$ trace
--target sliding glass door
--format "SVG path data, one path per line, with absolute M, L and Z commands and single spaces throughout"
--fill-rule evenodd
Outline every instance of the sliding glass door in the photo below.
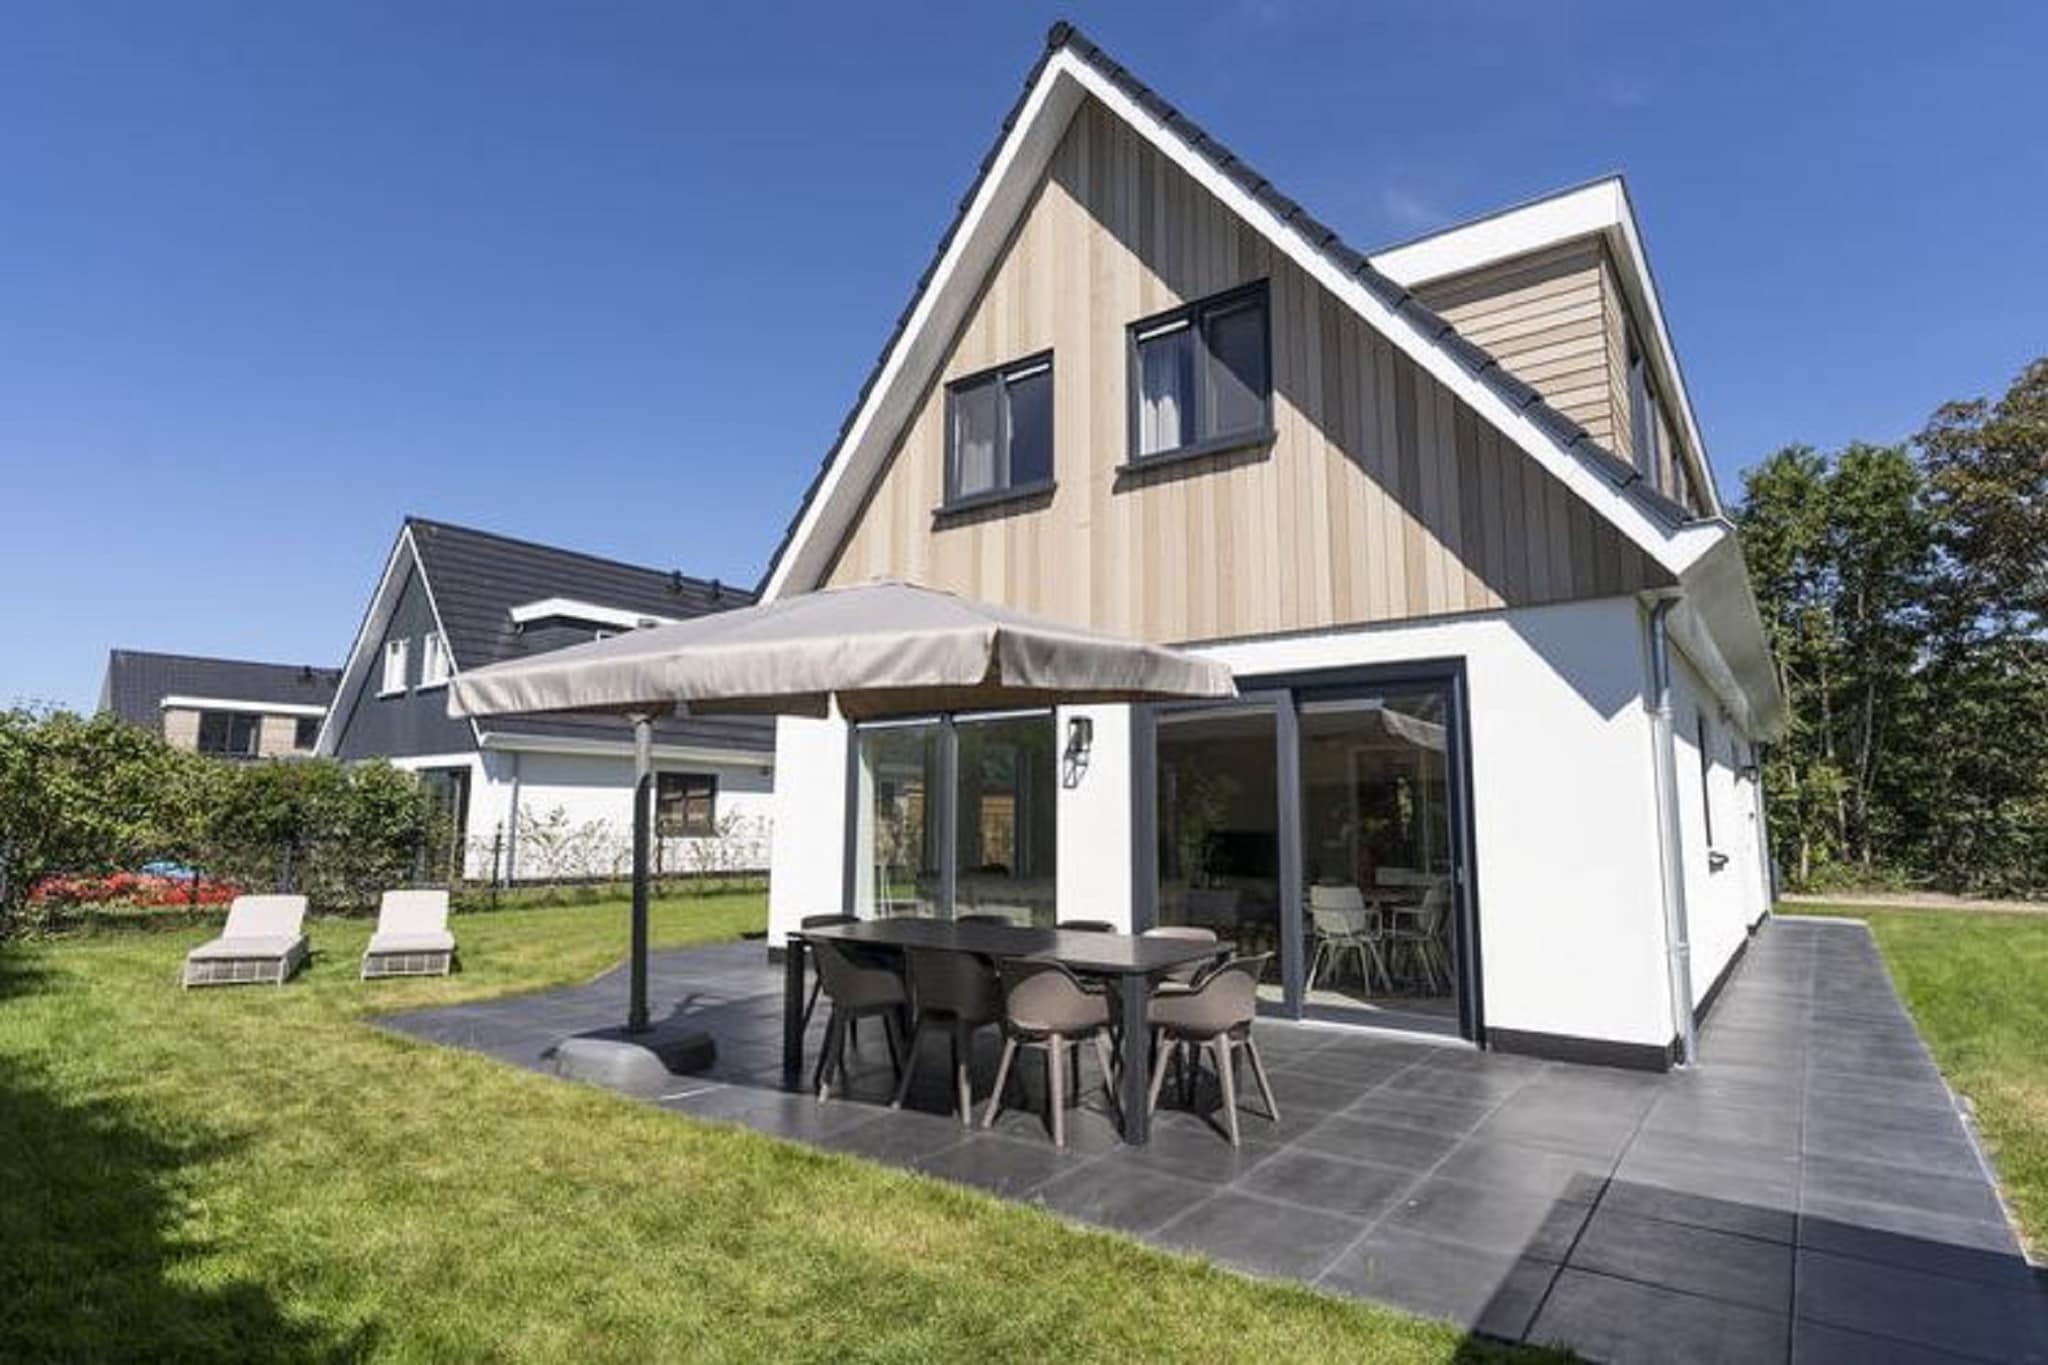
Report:
M 1150 891 L 1149 923 L 1211 927 L 1245 953 L 1273 953 L 1261 997 L 1286 1014 L 1478 1036 L 1475 914 L 1471 903 L 1461 670 L 1449 663 L 1409 670 L 1366 670 L 1265 679 L 1240 702 L 1219 706 L 1154 708 L 1151 714 L 1151 829 L 1142 836 L 1139 886 Z
M 1057 757 L 1052 713 L 947 717 L 859 726 L 854 732 L 852 904 L 862 918 L 905 916 L 946 917 L 967 913 L 996 914 L 1025 925 L 1055 922 Z

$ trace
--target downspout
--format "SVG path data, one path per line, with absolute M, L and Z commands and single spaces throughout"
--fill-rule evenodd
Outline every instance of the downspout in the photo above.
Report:
M 511 753 L 510 807 L 506 824 L 507 834 L 503 881 L 508 887 L 516 881 L 518 854 L 523 753 L 514 749 Z
M 1691 969 L 1673 716 L 1670 649 L 1666 617 L 1679 598 L 1666 594 L 1653 600 L 1648 620 L 1653 764 L 1658 815 L 1663 909 L 1665 922 L 1670 999 L 1678 1047 L 1677 1065 L 1690 1066 L 1696 1058 L 1697 1042 Z

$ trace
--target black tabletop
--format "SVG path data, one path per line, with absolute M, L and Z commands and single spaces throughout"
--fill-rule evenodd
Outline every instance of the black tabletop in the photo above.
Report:
M 1150 975 L 1209 960 L 1232 950 L 1229 942 L 1210 943 L 1171 937 L 1150 937 L 920 918 L 895 918 L 808 928 L 791 933 L 793 937 L 882 946 L 931 948 L 973 953 L 994 958 L 1020 958 L 1055 961 L 1077 971 L 1103 975 Z

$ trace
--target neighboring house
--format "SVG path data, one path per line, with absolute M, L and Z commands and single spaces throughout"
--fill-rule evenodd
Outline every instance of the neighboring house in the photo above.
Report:
M 161 735 L 173 747 L 231 759 L 276 758 L 310 753 L 340 676 L 335 669 L 116 649 L 110 652 L 97 708 Z
M 1724 517 L 1624 186 L 1608 179 L 1376 254 L 1361 255 L 1076 32 L 1060 24 L 775 556 L 762 589 L 768 599 L 890 576 L 1209 655 L 1232 665 L 1243 695 L 1234 705 L 1066 708 L 1055 714 L 945 716 L 849 729 L 837 720 L 781 720 L 771 939 L 804 913 L 848 901 L 864 915 L 992 910 L 1018 919 L 1207 924 L 1248 952 L 1272 952 L 1264 993 L 1282 1014 L 1424 1029 L 1534 1053 L 1661 1067 L 1769 905 L 1756 749 L 1786 714 L 1732 524 Z M 1658 662 L 1673 674 L 1672 724 L 1658 724 Z
M 468 876 L 520 881 L 620 875 L 630 846 L 632 773 L 631 727 L 623 718 L 550 716 L 459 719 L 447 714 L 447 682 L 462 670 L 531 655 L 619 632 L 750 604 L 754 593 L 675 572 L 646 568 L 443 523 L 408 517 L 384 565 L 343 671 L 332 714 L 319 735 L 318 752 L 346 759 L 386 758 L 431 782 L 465 834 Z M 767 866 L 774 728 L 762 719 L 667 719 L 655 729 L 657 856 L 664 871 L 759 869 Z

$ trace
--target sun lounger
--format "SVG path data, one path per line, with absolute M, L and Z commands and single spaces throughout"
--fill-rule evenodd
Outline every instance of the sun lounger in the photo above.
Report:
M 247 895 L 234 898 L 221 936 L 190 951 L 182 973 L 182 986 L 258 983 L 283 985 L 307 958 L 310 949 L 302 928 L 308 900 L 303 895 Z
M 447 928 L 448 894 L 445 890 L 396 890 L 383 893 L 377 928 L 363 957 L 361 974 L 364 979 L 389 976 L 444 975 L 450 972 L 455 942 Z

